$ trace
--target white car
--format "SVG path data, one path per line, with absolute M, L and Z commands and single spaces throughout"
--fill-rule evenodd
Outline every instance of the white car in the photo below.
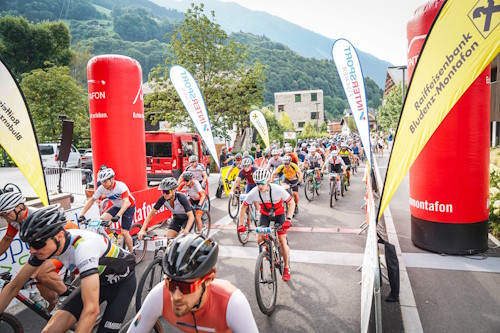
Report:
M 59 151 L 59 144 L 55 143 L 44 143 L 39 145 L 39 149 L 42 159 L 42 163 L 43 167 L 59 167 L 59 162 L 57 158 Z M 67 163 L 62 166 L 71 167 L 75 167 L 79 168 L 81 165 L 81 156 L 77 149 L 72 145 Z

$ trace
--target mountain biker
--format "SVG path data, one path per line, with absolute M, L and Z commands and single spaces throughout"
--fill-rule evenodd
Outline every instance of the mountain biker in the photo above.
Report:
M 188 171 L 191 172 L 195 180 L 197 180 L 204 190 L 206 186 L 208 178 L 205 167 L 201 164 L 198 163 L 198 159 L 196 155 L 191 155 L 188 160 L 190 164 L 185 168 L 184 173 Z M 182 182 L 184 174 L 179 177 L 179 178 L 178 184 Z
M 138 235 L 138 237 L 141 241 L 146 232 L 148 224 L 154 215 L 161 207 L 163 205 L 172 212 L 172 222 L 169 224 L 167 232 L 165 236 L 168 238 L 173 238 L 177 236 L 179 232 L 184 233 L 189 233 L 194 223 L 194 216 L 192 207 L 186 195 L 177 191 L 178 185 L 176 179 L 172 177 L 167 177 L 162 180 L 158 188 L 158 189 L 162 191 L 162 196 L 158 199 L 156 203 L 148 214 Z
M 280 166 L 283 162 L 281 157 L 279 155 L 279 150 L 277 149 L 272 149 L 271 153 L 272 157 L 268 162 L 266 168 L 268 170 L 273 170 Z
M 309 153 L 306 157 L 304 163 L 304 170 L 315 170 L 315 172 L 318 182 L 320 179 L 320 172 L 319 168 L 323 166 L 323 160 L 320 154 L 316 152 L 318 151 L 314 145 L 309 148 Z
M 195 212 L 195 218 L 198 232 L 201 232 L 203 228 L 201 218 L 204 212 L 203 207 L 205 202 L 206 196 L 205 189 L 204 191 L 199 182 L 195 179 L 193 173 L 190 171 L 185 171 L 183 175 L 183 181 L 179 184 L 178 191 L 181 191 L 183 188 L 187 190 L 187 194 L 190 202 Z
M 228 178 L 234 168 L 242 169 L 241 165 L 242 161 L 243 158 L 241 153 L 237 153 L 234 157 L 234 160 L 230 168 L 225 175 L 225 177 L 224 182 L 228 183 Z
M 121 232 L 130 253 L 133 253 L 133 242 L 129 232 L 132 225 L 135 209 L 135 200 L 126 184 L 123 182 L 115 180 L 115 171 L 111 168 L 106 168 L 99 171 L 98 176 L 98 180 L 101 184 L 94 193 L 84 207 L 79 218 L 80 222 L 85 221 L 85 213 L 89 210 L 96 200 L 103 196 L 107 197 L 114 205 L 101 215 L 100 220 L 111 220 L 113 222 L 117 222 L 121 219 Z
M 127 312 L 123 310 L 124 304 L 129 304 L 134 294 L 136 285 L 135 268 L 135 260 L 133 255 L 119 248 L 103 236 L 90 231 L 78 229 L 64 230 L 66 220 L 63 213 L 58 210 L 58 205 L 51 205 L 40 209 L 32 214 L 20 225 L 20 238 L 29 245 L 31 254 L 27 262 L 17 274 L 13 280 L 4 287 L 0 295 L 0 313 L 2 313 L 10 302 L 29 279 L 32 274 L 48 259 L 55 256 L 61 261 L 66 268 L 74 272 L 78 270 L 81 280 L 81 288 L 71 293 L 64 303 L 61 309 L 57 310 L 44 328 L 43 332 L 65 332 L 72 328 L 78 320 L 76 332 L 90 332 L 94 326 L 100 310 L 98 305 L 106 300 L 107 304 L 98 332 L 118 332 Z
M 184 332 L 246 332 L 253 333 L 258 331 L 249 303 L 243 293 L 228 281 L 216 279 L 216 265 L 219 248 L 216 242 L 200 234 L 179 235 L 171 244 L 163 258 L 162 263 L 163 271 L 166 275 L 166 279 L 160 282 L 150 291 L 128 329 L 128 333 L 149 332 L 160 317 L 164 317 L 171 325 Z
M 298 183 L 302 182 L 303 175 L 298 165 L 292 162 L 290 156 L 284 156 L 283 159 L 283 164 L 280 166 L 272 173 L 270 181 L 272 183 L 276 175 L 283 174 L 284 178 L 285 178 L 284 182 L 290 186 L 295 203 L 295 209 L 294 214 L 298 214 L 298 204 L 299 200 L 298 187 Z
M 263 168 L 259 168 L 253 173 L 253 178 L 257 186 L 250 191 L 243 202 L 244 206 L 247 207 L 255 202 L 260 203 L 260 211 L 261 215 L 259 221 L 260 227 L 269 227 L 271 221 L 274 221 L 275 226 L 279 227 L 278 238 L 283 251 L 284 266 L 283 277 L 284 282 L 290 280 L 289 255 L 290 252 L 287 241 L 287 230 L 291 225 L 291 220 L 295 207 L 295 203 L 291 196 L 282 186 L 274 184 L 269 184 L 271 174 L 269 170 Z M 244 224 L 245 214 L 245 210 L 241 208 L 239 216 L 238 232 L 246 232 L 246 227 Z M 257 236 L 257 242 L 262 245 L 262 237 L 259 233 Z M 288 207 L 288 216 L 285 216 L 285 203 Z
M 350 175 L 351 175 L 350 171 L 351 161 L 351 157 L 354 161 L 354 157 L 353 153 L 349 150 L 348 151 L 348 146 L 346 142 L 342 142 L 341 145 L 341 149 L 338 154 L 343 160 L 347 167 L 347 171 L 348 185 L 350 184 Z
M 284 150 L 285 156 L 283 157 L 289 156 L 291 158 L 291 162 L 295 163 L 297 166 L 299 162 L 299 158 L 297 155 L 294 151 L 292 146 L 288 146 L 284 148 Z
M 4 236 L 0 241 L 0 256 L 4 254 L 9 248 L 14 238 L 17 234 L 20 228 L 21 224 L 25 221 L 27 217 L 37 211 L 26 205 L 23 195 L 19 192 L 6 192 L 0 195 L 0 217 L 4 218 L 8 223 L 6 232 Z M 37 280 L 37 286 L 41 295 L 48 303 L 47 309 L 50 313 L 57 304 L 57 296 L 68 296 L 68 289 L 56 271 L 56 267 L 60 262 L 54 259 L 46 262 L 31 276 Z

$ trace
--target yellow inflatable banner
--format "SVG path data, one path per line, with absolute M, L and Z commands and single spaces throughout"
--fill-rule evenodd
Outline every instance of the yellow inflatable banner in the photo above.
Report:
M 405 175 L 434 132 L 458 100 L 500 51 L 500 0 L 466 0 L 454 1 L 448 0 L 442 7 L 434 22 L 423 47 L 410 84 L 401 115 L 388 167 L 378 216 L 381 216 Z
M 48 197 L 41 159 L 38 148 L 37 140 L 32 120 L 20 88 L 15 79 L 3 61 L 0 64 L 0 144 L 10 156 L 19 168 L 33 188 L 44 205 L 48 205 Z
M 228 177 L 229 183 L 223 182 L 226 196 L 228 196 L 231 189 L 229 186 L 237 177 L 239 173 L 239 168 L 235 167 L 231 172 Z M 226 166 L 221 169 L 221 176 L 223 180 L 226 178 L 226 174 L 229 172 L 230 166 Z

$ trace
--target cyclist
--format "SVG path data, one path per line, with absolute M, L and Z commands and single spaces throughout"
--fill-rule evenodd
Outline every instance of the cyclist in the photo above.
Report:
M 292 162 L 290 156 L 284 156 L 283 159 L 283 164 L 280 166 L 272 173 L 270 182 L 272 183 L 276 175 L 283 174 L 284 178 L 285 178 L 284 182 L 290 185 L 290 188 L 292 192 L 295 203 L 295 208 L 294 215 L 298 213 L 298 204 L 299 200 L 298 187 L 298 183 L 302 182 L 303 175 L 298 165 Z
M 242 168 L 239 173 L 233 185 L 232 189 L 230 193 L 232 196 L 234 193 L 234 189 L 239 187 L 241 180 L 245 179 L 246 183 L 245 188 L 245 193 L 249 193 L 256 185 L 253 179 L 253 174 L 257 169 L 257 167 L 253 166 L 253 163 L 250 158 L 244 158 L 242 162 Z M 258 210 L 258 205 L 255 205 L 256 211 Z
M 304 170 L 315 170 L 315 172 L 318 182 L 320 179 L 320 172 L 319 168 L 323 166 L 323 161 L 320 154 L 316 152 L 317 150 L 315 146 L 314 145 L 309 148 L 309 153 L 306 157 L 304 163 Z
M 359 163 L 359 155 L 360 153 L 359 148 L 356 142 L 351 142 L 351 146 L 350 147 L 354 157 L 354 161 L 355 163 Z
M 327 161 L 323 164 L 321 171 L 323 173 L 326 166 L 328 165 L 328 172 L 331 173 L 335 172 L 336 173 L 340 173 L 342 172 L 345 176 L 347 167 L 343 160 L 343 159 L 338 156 L 338 151 L 333 149 Z M 341 184 L 339 183 L 337 187 L 340 189 Z
M 194 177 L 194 179 L 198 181 L 204 190 L 206 186 L 208 179 L 208 175 L 207 175 L 205 167 L 201 164 L 198 163 L 198 159 L 196 155 L 191 155 L 188 160 L 190 164 L 191 165 L 188 165 L 184 171 L 184 173 L 188 171 L 191 172 Z M 184 174 L 179 177 L 179 184 L 182 182 Z
M 287 230 L 291 225 L 291 221 L 295 207 L 295 203 L 290 194 L 280 186 L 275 184 L 269 184 L 271 174 L 269 170 L 263 168 L 259 168 L 253 173 L 253 178 L 257 186 L 250 191 L 243 202 L 246 207 L 255 202 L 259 202 L 261 215 L 259 221 L 260 227 L 269 227 L 271 221 L 274 221 L 275 225 L 280 227 L 278 233 L 278 237 L 282 250 L 284 262 L 283 281 L 289 281 L 291 276 L 289 265 L 289 258 L 290 250 L 287 243 Z M 241 208 L 239 216 L 238 232 L 243 232 L 247 230 L 244 224 L 245 214 L 245 210 Z M 258 233 L 257 238 L 258 244 L 262 244 L 262 236 Z M 288 216 L 285 216 L 285 203 L 288 207 Z
M 234 168 L 242 169 L 241 165 L 242 161 L 243 158 L 241 153 L 237 153 L 234 158 L 234 160 L 230 168 L 226 174 L 225 173 L 225 177 L 224 182 L 228 183 L 228 178 Z
M 279 150 L 277 149 L 273 149 L 271 152 L 272 157 L 271 160 L 270 158 L 266 167 L 267 170 L 273 170 L 280 166 L 283 162 L 281 157 L 279 155 Z
M 135 261 L 133 255 L 115 245 L 103 236 L 89 231 L 78 229 L 64 230 L 66 220 L 63 213 L 59 211 L 57 205 L 52 205 L 40 209 L 32 214 L 20 225 L 20 238 L 29 245 L 31 254 L 27 262 L 21 269 L 12 281 L 4 287 L 0 296 L 0 313 L 2 313 L 10 302 L 37 269 L 41 265 L 48 259 L 55 256 L 60 260 L 67 269 L 74 271 L 78 270 L 81 280 L 81 288 L 71 293 L 64 303 L 61 309 L 57 310 L 44 328 L 43 332 L 65 332 L 72 328 L 78 320 L 77 332 L 90 332 L 95 324 L 100 310 L 98 305 L 106 300 L 107 304 L 98 331 L 103 332 L 118 332 L 125 317 L 124 304 L 130 304 L 136 288 Z
M 163 316 L 171 325 L 184 332 L 247 332 L 251 333 L 258 332 L 257 326 L 249 304 L 243 293 L 228 281 L 216 279 L 216 265 L 219 248 L 217 242 L 202 235 L 189 234 L 177 237 L 171 244 L 163 258 L 162 263 L 163 271 L 166 275 L 166 279 L 157 284 L 148 294 L 140 310 L 132 321 L 127 333 L 150 332 L 158 319 Z
M 350 185 L 350 175 L 351 157 L 354 161 L 354 157 L 355 158 L 353 154 L 349 149 L 348 151 L 348 146 L 346 142 L 342 142 L 341 145 L 341 149 L 338 155 L 342 158 L 347 167 L 347 171 L 348 185 Z
M 96 200 L 103 196 L 107 197 L 114 205 L 101 215 L 100 220 L 107 220 L 111 219 L 112 222 L 117 222 L 121 219 L 121 232 L 125 242 L 130 252 L 133 253 L 133 242 L 129 232 L 132 224 L 136 208 L 135 207 L 135 200 L 126 184 L 123 182 L 115 180 L 115 171 L 111 168 L 106 168 L 99 171 L 98 176 L 98 180 L 101 184 L 94 193 L 93 195 L 85 205 L 79 218 L 79 222 L 85 221 L 85 213 L 89 210 Z
M 177 236 L 179 232 L 185 233 L 189 233 L 194 223 L 194 216 L 192 207 L 186 195 L 177 191 L 178 185 L 176 179 L 172 177 L 167 177 L 162 180 L 158 188 L 158 189 L 162 191 L 162 196 L 158 199 L 156 203 L 148 214 L 138 235 L 138 237 L 141 241 L 146 231 L 149 223 L 154 215 L 163 205 L 172 212 L 172 220 L 169 225 L 166 235 L 167 238 L 173 238 Z
M 288 146 L 284 148 L 284 153 L 285 153 L 284 157 L 288 156 L 291 158 L 291 162 L 295 163 L 297 166 L 299 162 L 299 158 L 297 155 L 294 151 L 292 146 Z
M 205 191 L 200 184 L 194 177 L 193 173 L 190 171 L 185 171 L 183 175 L 183 180 L 180 184 L 177 190 L 179 191 L 183 189 L 186 189 L 189 200 L 195 212 L 195 218 L 198 231 L 201 232 L 203 228 L 201 218 L 204 212 L 203 207 L 205 202 L 206 196 Z
M 20 192 L 6 192 L 0 195 L 0 217 L 4 218 L 8 223 L 6 232 L 4 236 L 0 241 L 0 256 L 4 254 L 9 248 L 14 238 L 17 234 L 21 225 L 35 210 L 25 205 L 25 200 L 23 196 Z M 47 309 L 49 314 L 57 304 L 57 296 L 67 296 L 69 293 L 67 287 L 61 279 L 56 270 L 57 266 L 61 263 L 57 260 L 53 260 L 47 261 L 31 276 L 37 280 L 37 286 L 41 295 L 48 303 Z
M 250 155 L 248 151 L 244 151 L 242 155 L 242 157 L 243 159 L 248 158 L 252 161 L 252 165 L 253 164 L 255 160 L 253 156 Z

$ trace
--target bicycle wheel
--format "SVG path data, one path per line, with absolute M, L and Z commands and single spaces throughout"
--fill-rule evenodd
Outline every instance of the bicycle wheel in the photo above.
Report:
M 155 323 L 155 324 L 152 329 L 148 332 L 163 333 L 162 326 L 159 320 L 158 319 Z M 122 328 L 119 331 L 119 333 L 126 333 L 132 323 L 133 319 L 132 319 L 127 322 L 123 324 Z
M 138 223 L 134 223 L 131 227 L 130 231 L 129 231 L 132 238 L 134 252 L 136 264 L 140 263 L 143 259 L 145 256 L 147 250 L 147 246 L 148 242 L 145 240 L 139 240 L 137 236 L 142 227 L 142 225 Z
M 211 226 L 211 218 L 210 214 L 208 210 L 204 210 L 204 211 L 201 217 L 202 227 L 202 229 L 201 234 L 207 237 L 208 238 L 210 232 Z
M 136 297 L 136 313 L 140 310 L 142 304 L 148 293 L 159 283 L 163 280 L 163 274 L 162 269 L 161 258 L 155 258 L 146 268 L 140 280 L 137 288 Z
M 239 198 L 240 197 L 233 194 L 229 199 L 228 204 L 228 212 L 231 218 L 235 219 L 238 215 L 240 206 Z
M 304 191 L 306 198 L 308 201 L 312 201 L 314 197 L 314 187 L 313 182 L 311 178 L 308 178 L 305 183 Z
M 345 181 L 345 176 L 341 176 L 341 196 L 344 196 L 345 194 L 345 186 L 346 188 Z
M 322 187 L 322 183 L 321 179 L 319 180 L 314 181 L 316 182 L 315 191 L 317 195 L 320 195 L 321 187 Z
M 335 182 L 331 181 L 330 182 L 330 207 L 333 208 L 333 204 L 334 202 L 333 197 L 334 199 L 334 194 L 336 191 L 335 186 L 334 188 Z
M 238 230 L 236 228 L 238 239 L 242 245 L 246 244 L 247 243 L 249 239 L 250 227 L 250 218 L 248 214 L 247 213 L 246 222 L 246 226 L 247 228 L 245 232 L 238 232 Z
M 267 315 L 271 315 L 275 309 L 277 297 L 277 279 L 273 259 L 265 249 L 258 256 L 255 269 L 255 287 L 257 302 L 261 312 Z
M 8 313 L 5 312 L 0 315 L 0 332 L 11 333 L 23 333 L 24 331 L 21 322 L 14 316 Z

